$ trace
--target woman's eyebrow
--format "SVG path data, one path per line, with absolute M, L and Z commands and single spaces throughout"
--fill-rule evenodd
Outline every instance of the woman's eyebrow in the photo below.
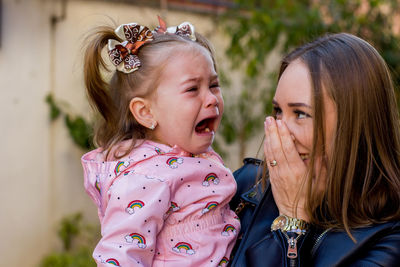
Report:
M 300 102 L 296 103 L 288 103 L 287 105 L 290 107 L 305 107 L 311 109 L 311 106 L 307 104 Z M 276 100 L 272 100 L 272 104 L 276 106 L 279 106 L 278 102 Z
M 305 107 L 311 109 L 311 106 L 307 104 L 299 102 L 300 103 L 288 103 L 288 106 L 291 107 Z

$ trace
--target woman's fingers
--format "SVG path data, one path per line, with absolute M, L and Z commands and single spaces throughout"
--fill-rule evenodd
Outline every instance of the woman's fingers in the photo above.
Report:
M 271 163 L 275 158 L 271 149 L 271 144 L 269 132 L 268 128 L 270 123 L 269 118 L 267 117 L 265 122 L 264 123 L 265 136 L 264 145 L 264 150 L 265 158 L 269 171 L 270 177 L 274 177 L 275 175 L 275 170 L 272 168 Z
M 271 139 L 269 131 L 269 126 L 270 128 L 271 121 L 270 117 L 267 117 L 265 123 L 264 121 L 265 134 L 264 149 L 266 160 L 268 164 L 268 167 L 271 167 L 270 163 L 275 159 L 271 146 Z
M 285 214 L 291 215 L 292 203 L 293 201 L 289 199 L 289 195 L 287 193 L 287 188 L 290 187 L 290 183 L 287 183 L 289 174 L 285 163 L 286 159 L 282 160 L 283 157 L 277 155 L 282 155 L 281 142 L 278 133 L 275 120 L 271 117 L 267 117 L 265 124 L 265 141 L 264 145 L 268 169 L 269 169 L 269 175 L 271 183 L 272 191 L 275 201 L 278 207 L 280 213 Z M 272 161 L 276 161 L 276 166 L 274 162 Z
M 290 215 L 295 214 L 294 210 L 296 199 L 296 195 L 300 197 L 297 208 L 297 212 L 301 212 L 303 208 L 303 194 L 298 190 L 301 190 L 302 180 L 306 172 L 306 167 L 304 163 L 301 159 L 294 143 L 293 137 L 290 133 L 284 121 L 278 120 L 275 121 L 272 117 L 267 117 L 265 124 L 265 138 L 264 149 L 268 166 L 274 198 L 279 210 L 281 213 Z M 276 159 L 276 165 L 270 163 Z
M 281 138 L 279 134 L 277 125 L 275 120 L 271 117 L 267 117 L 267 122 L 266 139 L 268 143 L 270 156 L 269 158 L 270 160 L 269 164 L 271 165 L 271 161 L 276 161 L 276 162 L 275 166 L 271 167 L 278 168 L 286 168 L 288 167 L 288 163 L 285 156 L 283 151 L 281 142 Z
M 288 163 L 300 163 L 301 160 L 298 152 L 294 144 L 293 136 L 290 133 L 285 123 L 281 120 L 276 120 L 277 124 L 278 132 L 280 137 L 282 149 Z

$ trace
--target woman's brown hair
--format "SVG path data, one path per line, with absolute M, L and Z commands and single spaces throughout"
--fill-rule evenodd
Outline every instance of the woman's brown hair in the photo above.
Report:
M 132 98 L 137 96 L 144 97 L 149 96 L 157 87 L 159 83 L 159 77 L 169 58 L 174 56 L 183 47 L 187 47 L 191 49 L 205 48 L 211 55 L 215 67 L 214 53 L 211 45 L 206 38 L 196 32 L 195 35 L 197 41 L 193 41 L 186 37 L 173 34 L 160 34 L 153 32 L 154 40 L 146 43 L 140 48 L 137 54 L 141 63 L 141 67 L 137 70 L 128 74 L 117 71 L 115 69 L 109 70 L 105 61 L 102 56 L 103 49 L 107 44 L 109 39 L 113 39 L 121 42 L 122 41 L 115 33 L 113 27 L 107 26 L 97 27 L 88 37 L 84 60 L 84 78 L 87 94 L 92 107 L 101 115 L 95 128 L 94 143 L 108 153 L 107 157 L 109 156 L 109 152 L 123 140 L 132 140 L 130 147 L 125 151 L 114 153 L 113 157 L 118 158 L 127 155 L 134 147 L 138 139 L 146 139 L 150 137 L 150 132 L 136 121 L 130 111 L 129 107 L 129 103 Z M 111 78 L 106 80 L 107 72 L 112 74 Z
M 310 168 L 305 185 L 308 190 L 306 206 L 311 222 L 325 228 L 344 228 L 349 234 L 351 228 L 400 219 L 400 136 L 399 119 L 393 84 L 387 65 L 377 51 L 366 41 L 347 33 L 341 33 L 324 36 L 296 49 L 285 57 L 281 63 L 279 78 L 290 63 L 299 58 L 307 67 L 312 80 L 313 128 L 313 150 L 310 161 L 310 166 L 315 166 L 317 156 L 321 156 L 327 169 L 326 181 L 319 181 L 315 168 Z M 326 147 L 324 117 L 324 93 L 333 101 L 336 107 L 337 117 L 331 156 L 326 154 Z M 317 182 L 326 183 L 322 193 L 315 190 Z

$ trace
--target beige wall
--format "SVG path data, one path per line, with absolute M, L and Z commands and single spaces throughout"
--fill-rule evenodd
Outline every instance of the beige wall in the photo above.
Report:
M 1 167 L 0 216 L 0 257 L 7 266 L 35 266 L 43 255 L 60 246 L 55 236 L 56 225 L 60 218 L 75 211 L 83 211 L 87 220 L 98 223 L 95 208 L 83 190 L 80 157 L 84 153 L 73 144 L 61 120 L 51 124 L 49 120 L 49 109 L 43 100 L 50 91 L 57 98 L 70 104 L 70 111 L 91 116 L 85 97 L 82 79 L 81 49 L 83 36 L 93 26 L 109 21 L 108 16 L 120 23 L 137 22 L 151 26 L 156 26 L 156 15 L 162 12 L 158 10 L 117 3 L 109 4 L 103 1 L 67 1 L 66 18 L 56 25 L 53 36 L 51 32 L 50 17 L 61 13 L 60 1 L 42 0 L 3 0 L 2 37 L 0 52 L 0 102 L 1 148 L 0 161 Z M 220 64 L 227 64 L 223 57 L 223 49 L 227 43 L 222 33 L 215 34 L 213 26 L 215 22 L 208 16 L 169 11 L 164 14 L 169 25 L 175 25 L 184 21 L 191 21 L 197 29 L 211 39 L 217 49 L 217 58 Z M 228 166 L 236 167 L 237 157 L 231 157 Z M 234 147 L 230 155 L 238 155 Z
M 49 89 L 49 42 L 48 27 L 48 5 L 40 4 L 36 1 L 19 1 L 3 0 L 2 37 L 2 42 L 0 50 L 0 88 L 1 92 L 0 103 L 0 118 L 1 132 L 0 145 L 2 153 L 0 155 L 1 172 L 0 212 L 1 216 L 0 241 L 0 257 L 2 261 L 10 266 L 25 266 L 33 264 L 37 261 L 39 255 L 49 248 L 48 242 L 50 235 L 49 228 L 51 227 L 49 209 L 50 196 L 49 155 L 49 127 L 47 119 L 47 110 L 42 100 Z

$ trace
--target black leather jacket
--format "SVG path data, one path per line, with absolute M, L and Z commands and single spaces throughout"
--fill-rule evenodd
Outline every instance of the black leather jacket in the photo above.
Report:
M 244 267 L 249 266 L 376 266 L 400 266 L 400 222 L 389 222 L 361 228 L 353 229 L 352 233 L 357 242 L 353 242 L 344 230 L 322 230 L 313 228 L 297 241 L 297 257 L 293 260 L 289 260 L 287 256 L 288 246 L 287 239 L 279 230 L 271 232 L 270 227 L 271 223 L 278 215 L 278 210 L 273 198 L 270 186 L 269 185 L 263 195 L 258 187 L 251 188 L 254 183 L 260 161 L 253 159 L 245 159 L 245 165 L 234 173 L 238 186 L 238 192 L 231 202 L 231 206 L 234 210 L 240 202 L 246 206 L 239 215 L 242 223 L 242 230 L 233 253 L 233 257 L 230 262 L 230 266 Z

